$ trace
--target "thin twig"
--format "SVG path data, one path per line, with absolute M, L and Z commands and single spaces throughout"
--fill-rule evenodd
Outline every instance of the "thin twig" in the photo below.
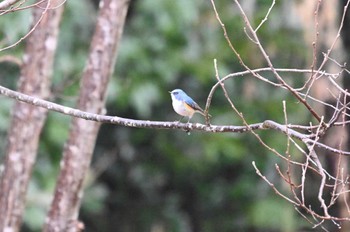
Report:
M 38 26 L 43 19 L 46 13 L 49 9 L 51 2 L 51 0 L 47 0 L 47 4 L 40 17 L 31 29 L 27 32 L 25 36 L 21 37 L 20 39 L 13 43 L 12 44 L 0 49 L 0 52 L 14 47 L 16 46 L 29 36 Z
M 256 33 L 262 25 L 266 22 L 271 11 L 275 4 L 275 0 L 273 0 L 271 6 L 269 8 L 267 13 L 264 18 L 257 27 L 254 31 Z

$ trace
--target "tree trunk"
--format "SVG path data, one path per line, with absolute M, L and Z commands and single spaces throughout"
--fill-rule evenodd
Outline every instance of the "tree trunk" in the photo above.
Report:
M 345 19 L 343 29 L 341 34 L 342 36 L 342 40 L 345 52 L 345 62 L 343 63 L 349 64 L 350 60 L 350 55 L 349 57 L 350 51 L 350 12 L 348 8 Z M 347 207 L 350 203 L 349 198 L 349 187 L 348 183 L 342 191 L 344 192 L 344 196 L 341 197 L 339 201 L 339 217 L 349 217 L 349 212 Z M 343 89 L 350 90 L 350 76 L 347 72 L 343 72 Z M 349 157 L 342 157 L 342 163 L 343 173 L 349 173 Z M 350 231 L 350 221 L 343 221 L 340 231 Z M 344 139 L 344 143 L 347 149 L 350 148 L 350 143 L 349 128 L 348 126 L 346 130 L 347 136 L 345 141 Z M 343 13 L 343 8 L 347 2 L 346 0 L 340 0 L 338 11 Z M 339 12 L 339 22 L 342 17 Z M 347 97 L 347 103 L 349 103 L 349 97 Z M 349 117 L 345 119 L 349 121 Z M 350 113 L 347 108 L 347 113 Z
M 12 119 L 8 133 L 8 141 L 4 166 L 4 171 L 0 180 L 0 231 L 19 231 L 21 223 L 28 183 L 31 175 L 33 165 L 35 161 L 38 145 L 40 133 L 46 118 L 47 110 L 17 101 L 14 106 L 12 115 Z M 63 6 L 53 10 L 49 10 L 43 15 L 47 2 L 44 2 L 41 6 L 34 9 L 33 16 L 33 25 L 42 17 L 43 17 L 41 22 L 27 39 L 26 48 L 23 58 L 23 64 L 19 81 L 19 91 L 23 93 L 41 98 L 48 98 L 50 89 L 53 62 L 59 28 L 58 28 L 63 10 Z
M 74 118 L 71 125 L 69 137 L 64 149 L 63 158 L 53 201 L 44 227 L 44 231 L 79 231 L 82 225 L 77 220 L 83 189 L 83 181 L 89 167 L 97 134 L 100 124 L 95 122 Z M 82 78 L 80 89 L 80 93 L 77 107 L 81 110 L 100 114 L 104 112 L 105 96 L 109 79 L 113 72 L 118 45 L 121 37 L 129 1 L 127 0 L 102 0 L 100 3 L 100 11 L 90 50 L 88 62 Z

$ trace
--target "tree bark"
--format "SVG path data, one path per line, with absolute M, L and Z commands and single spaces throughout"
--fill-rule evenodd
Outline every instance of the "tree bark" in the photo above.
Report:
M 0 179 L 0 231 L 19 231 L 22 219 L 25 202 L 25 198 L 28 184 L 36 157 L 40 134 L 47 115 L 47 110 L 27 104 L 16 102 L 13 109 L 12 118 L 8 133 L 8 141 L 4 163 L 4 171 Z M 33 25 L 41 18 L 41 22 L 29 37 L 26 42 L 26 49 L 23 58 L 23 64 L 19 81 L 19 91 L 23 93 L 45 99 L 49 97 L 54 56 L 56 48 L 59 24 L 63 10 L 63 6 L 52 10 L 45 10 L 47 4 L 46 2 L 33 10 Z
M 83 190 L 83 181 L 89 167 L 94 146 L 100 123 L 74 118 L 72 122 L 69 137 L 64 149 L 60 172 L 57 183 L 54 198 L 44 227 L 44 231 L 80 231 L 82 224 L 77 221 Z M 103 113 L 104 108 L 107 85 L 113 72 L 118 45 L 121 37 L 129 1 L 127 0 L 102 0 L 100 3 L 100 10 L 90 49 L 88 61 L 81 82 L 79 99 L 77 108 L 93 113 Z
M 345 17 L 343 29 L 341 33 L 342 43 L 344 47 L 345 59 L 344 63 L 349 64 L 350 60 L 350 21 L 350 11 L 348 10 Z M 349 217 L 349 212 L 347 207 L 350 203 L 349 196 L 349 185 L 346 185 L 342 191 L 346 193 L 342 196 L 339 201 L 339 217 Z M 343 88 L 349 90 L 350 88 L 350 77 L 349 73 L 345 72 L 343 74 Z M 342 160 L 343 173 L 349 173 L 349 158 L 345 156 Z M 350 222 L 345 220 L 342 224 L 340 232 L 350 231 Z M 350 135 L 349 137 L 350 132 L 347 126 L 346 132 L 347 136 L 344 140 L 344 145 L 346 148 L 350 148 Z M 339 15 L 339 19 L 341 19 L 341 12 L 343 12 L 343 8 L 347 2 L 346 0 L 340 0 L 339 3 L 339 9 L 338 7 Z M 345 100 L 349 103 L 349 97 Z M 349 116 L 345 119 L 349 121 Z M 347 113 L 350 113 L 347 108 Z

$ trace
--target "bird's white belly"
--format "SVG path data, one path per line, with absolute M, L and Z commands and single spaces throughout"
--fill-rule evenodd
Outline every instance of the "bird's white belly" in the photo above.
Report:
M 185 104 L 181 101 L 173 101 L 172 104 L 175 111 L 177 113 L 182 116 L 192 117 L 195 112 L 196 111 L 192 110 L 185 106 Z

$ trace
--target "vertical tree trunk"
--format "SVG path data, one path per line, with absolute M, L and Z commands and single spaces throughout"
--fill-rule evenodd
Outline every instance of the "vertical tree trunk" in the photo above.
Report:
M 344 22 L 342 33 L 341 32 L 343 45 L 345 49 L 345 63 L 349 65 L 350 59 L 350 12 L 348 8 Z M 349 217 L 349 212 L 346 206 L 350 204 L 349 193 L 345 191 L 349 191 L 349 185 L 346 185 L 346 189 L 343 189 L 345 195 L 341 197 L 339 201 L 339 208 L 340 206 L 339 215 L 341 217 Z M 350 75 L 344 71 L 343 76 L 343 89 L 350 90 Z M 343 173 L 349 173 L 349 157 L 342 157 L 342 168 L 344 168 Z M 340 230 L 343 232 L 350 231 L 350 221 L 344 221 Z M 345 127 L 348 129 L 346 130 L 347 136 L 345 141 L 344 139 L 344 146 L 348 149 L 350 148 L 350 144 L 349 127 Z M 347 2 L 346 0 L 339 0 L 339 6 L 338 11 L 343 13 L 343 8 Z M 339 21 L 341 18 L 341 13 L 339 13 Z M 347 97 L 347 104 L 349 101 L 349 97 Z M 350 113 L 348 109 L 347 111 L 348 115 Z M 349 118 L 345 119 L 349 121 Z
M 46 118 L 47 111 L 45 109 L 22 103 L 17 101 L 14 105 L 11 124 L 8 133 L 8 141 L 4 166 L 4 171 L 0 180 L 0 231 L 19 231 L 25 202 L 25 196 L 33 165 L 35 161 L 39 139 L 42 127 Z M 21 71 L 21 76 L 19 80 L 19 91 L 23 93 L 45 99 L 49 96 L 50 90 L 52 68 L 58 33 L 58 27 L 63 9 L 63 6 L 53 10 L 48 10 L 43 17 L 42 21 L 29 37 L 26 42 L 26 49 L 23 58 L 23 63 Z M 42 15 L 47 4 L 47 1 L 40 5 L 43 8 L 35 8 L 33 14 L 33 23 L 36 23 Z
M 74 118 L 71 125 L 69 137 L 64 149 L 63 158 L 53 201 L 44 227 L 44 231 L 78 231 L 80 223 L 77 220 L 83 189 L 83 181 L 89 167 L 96 138 L 100 124 L 95 122 Z M 89 58 L 81 82 L 78 108 L 88 112 L 100 114 L 104 112 L 105 97 L 108 83 L 110 77 L 113 72 L 118 44 L 120 40 L 128 6 L 128 0 L 102 0 L 100 3 L 100 10 L 95 31 L 90 49 Z

